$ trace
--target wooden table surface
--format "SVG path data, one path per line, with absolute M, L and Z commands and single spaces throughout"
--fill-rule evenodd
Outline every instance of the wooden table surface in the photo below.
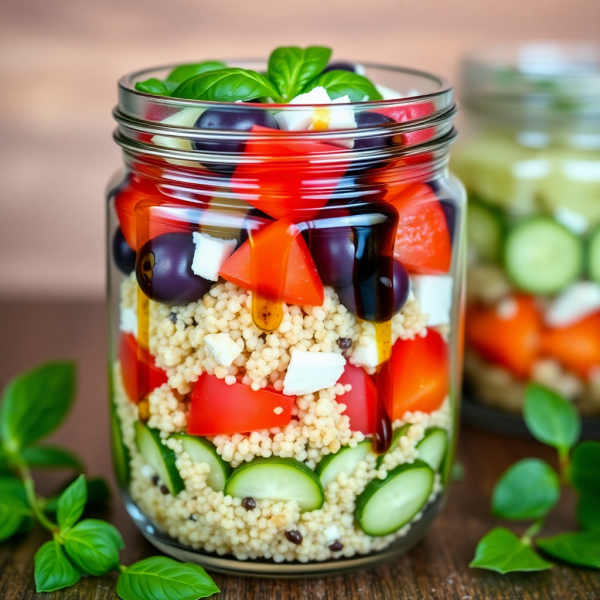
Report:
M 535 442 L 513 439 L 466 428 L 461 433 L 459 458 L 466 470 L 465 478 L 452 486 L 446 506 L 423 540 L 404 556 L 375 570 L 335 578 L 292 581 L 261 580 L 213 576 L 222 591 L 219 600 L 289 599 L 350 600 L 451 599 L 456 600 L 511 599 L 600 599 L 600 574 L 591 570 L 575 569 L 560 565 L 545 573 L 502 575 L 468 568 L 478 540 L 491 528 L 503 523 L 489 516 L 489 501 L 494 482 L 511 463 L 526 456 L 538 456 L 554 462 L 553 454 Z M 108 431 L 104 308 L 98 304 L 85 304 L 0 302 L 0 385 L 17 372 L 45 360 L 60 358 L 75 358 L 79 365 L 79 388 L 76 406 L 68 421 L 52 439 L 78 451 L 85 458 L 89 475 L 104 475 L 115 488 L 111 473 Z M 45 600 L 102 600 L 114 598 L 115 575 L 85 579 L 69 590 L 36 596 L 33 578 L 33 557 L 37 548 L 47 539 L 46 533 L 37 527 L 30 535 L 0 544 L 0 600 L 19 600 L 39 597 Z M 124 565 L 155 553 L 133 525 L 119 498 L 115 496 L 109 513 L 100 516 L 113 522 L 122 532 L 127 546 L 121 557 Z M 573 515 L 574 496 L 567 494 L 552 514 L 547 530 L 548 535 L 574 527 Z M 37 479 L 41 493 L 48 493 L 59 483 L 57 474 L 39 473 Z

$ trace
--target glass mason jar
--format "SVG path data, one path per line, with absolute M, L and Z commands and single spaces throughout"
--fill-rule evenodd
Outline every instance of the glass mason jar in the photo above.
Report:
M 466 57 L 462 72 L 467 134 L 453 155 L 452 168 L 464 182 L 469 197 L 467 302 L 465 378 L 471 397 L 486 405 L 502 411 L 521 412 L 525 382 L 534 380 L 561 393 L 574 402 L 585 417 L 600 413 L 600 47 L 592 44 L 558 44 L 532 43 L 519 46 L 490 47 Z
M 316 106 L 197 102 L 143 94 L 134 90 L 135 81 L 165 75 L 169 69 L 154 69 L 126 76 L 120 80 L 115 139 L 123 149 L 125 168 L 109 186 L 108 203 L 111 402 L 115 467 L 128 510 L 146 537 L 165 553 L 223 572 L 284 577 L 322 575 L 369 565 L 404 551 L 421 537 L 440 507 L 453 460 L 461 367 L 459 347 L 463 257 L 463 187 L 447 170 L 449 144 L 456 138 L 452 123 L 455 109 L 451 87 L 439 77 L 403 69 L 367 66 L 368 77 L 402 93 L 417 89 L 422 95 L 390 101 Z M 194 126 L 204 111 L 218 112 L 223 122 L 241 115 L 255 123 L 250 131 L 201 129 Z M 351 120 L 359 127 L 334 130 L 326 126 Z M 286 123 L 304 122 L 303 131 L 281 131 Z M 264 64 L 246 62 L 236 64 L 263 71 Z

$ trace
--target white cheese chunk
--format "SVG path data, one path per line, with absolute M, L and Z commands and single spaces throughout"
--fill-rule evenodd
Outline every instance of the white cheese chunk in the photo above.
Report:
M 350 363 L 358 366 L 371 367 L 375 367 L 379 365 L 379 356 L 378 347 L 376 339 L 373 337 L 368 340 L 367 346 L 356 344 L 352 350 L 352 354 L 349 359 Z
M 330 352 L 293 351 L 284 381 L 283 394 L 288 395 L 305 395 L 334 386 L 343 373 L 346 362 L 341 354 Z
M 206 347 L 210 353 L 221 366 L 225 367 L 229 367 L 241 352 L 241 350 L 235 341 L 226 333 L 220 333 L 218 334 L 208 334 L 204 336 L 204 342 Z
M 328 544 L 331 544 L 336 541 L 340 539 L 340 534 L 338 529 L 336 525 L 331 525 L 323 530 L 324 535 Z
M 403 95 L 396 91 L 383 85 L 377 84 L 375 86 L 377 90 L 381 95 L 383 100 L 390 100 L 403 98 Z
M 162 124 L 180 127 L 193 127 L 195 123 L 205 109 L 188 107 L 190 108 L 185 108 L 170 116 L 162 120 Z M 151 141 L 157 145 L 180 150 L 192 151 L 192 146 L 190 140 L 168 136 L 154 135 Z
M 195 246 L 195 250 L 191 268 L 193 273 L 211 281 L 218 281 L 219 277 L 219 272 L 225 263 L 235 250 L 237 243 L 235 239 L 229 240 L 225 240 L 213 237 L 205 233 L 193 232 L 193 239 Z
M 592 314 L 600 309 L 600 285 L 593 282 L 582 281 L 572 285 L 555 298 L 545 314 L 544 319 L 547 324 L 552 327 L 565 327 L 574 324 Z
M 119 328 L 121 332 L 134 334 L 132 335 L 137 338 L 138 324 L 137 313 L 134 308 L 125 308 L 120 310 L 120 321 Z
M 428 315 L 427 326 L 435 326 L 450 324 L 450 312 L 452 304 L 452 295 L 453 283 L 452 278 L 448 276 L 428 275 L 411 275 L 411 284 L 413 293 L 420 305 L 421 312 Z

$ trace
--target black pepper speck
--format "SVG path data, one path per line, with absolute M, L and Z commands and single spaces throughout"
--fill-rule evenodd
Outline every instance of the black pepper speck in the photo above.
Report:
M 246 509 L 247 511 L 252 510 L 257 507 L 256 506 L 256 502 L 253 498 L 249 497 L 247 497 L 242 500 L 242 507 Z
M 159 477 L 156 475 L 154 475 L 151 480 L 153 485 L 157 486 L 159 483 Z
M 167 495 L 170 493 L 167 487 L 164 484 L 160 486 L 160 490 L 163 495 Z
M 339 338 L 337 341 L 338 346 L 343 350 L 347 350 L 348 349 L 352 346 L 352 340 L 349 338 Z
M 177 322 L 177 315 L 175 312 L 171 312 L 169 316 L 170 319 L 173 324 L 176 324 Z

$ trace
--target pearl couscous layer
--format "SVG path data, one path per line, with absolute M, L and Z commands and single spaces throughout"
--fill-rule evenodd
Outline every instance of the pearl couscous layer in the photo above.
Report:
M 351 364 L 358 348 L 368 348 L 375 340 L 374 325 L 357 320 L 340 303 L 334 289 L 326 288 L 322 307 L 285 306 L 282 324 L 272 334 L 265 334 L 251 322 L 251 293 L 228 283 L 218 283 L 201 300 L 179 308 L 149 302 L 149 350 L 168 377 L 168 382 L 149 393 L 147 426 L 160 432 L 161 443 L 174 452 L 177 468 L 186 488 L 174 497 L 139 453 L 135 439 L 135 425 L 138 420 L 138 406 L 129 400 L 122 383 L 120 363 L 115 362 L 113 400 L 131 464 L 130 495 L 139 508 L 160 529 L 186 546 L 240 559 L 267 558 L 277 562 L 323 560 L 380 551 L 407 534 L 414 522 L 421 519 L 425 505 L 411 521 L 392 534 L 379 537 L 368 536 L 355 522 L 356 499 L 373 479 L 385 480 L 390 470 L 420 458 L 417 446 L 429 428 L 442 428 L 452 440 L 452 412 L 449 398 L 433 413 L 408 412 L 392 424 L 394 429 L 410 425 L 379 464 L 375 453 L 369 451 L 351 474 L 341 474 L 324 488 L 325 500 L 321 509 L 302 512 L 295 501 L 256 500 L 250 505 L 243 499 L 212 490 L 207 481 L 210 465 L 192 460 L 175 433 L 187 431 L 190 393 L 201 374 L 208 373 L 230 384 L 241 382 L 257 390 L 268 386 L 280 392 L 293 352 L 324 352 L 342 354 Z M 296 397 L 290 423 L 283 428 L 208 437 L 219 456 L 233 468 L 257 458 L 294 458 L 314 470 L 323 458 L 346 447 L 354 448 L 366 438 L 360 431 L 352 431 L 342 398 L 352 387 L 338 383 L 332 387 Z M 404 309 L 392 319 L 393 341 L 427 335 L 427 318 L 412 293 Z M 121 329 L 136 335 L 138 285 L 133 277 L 123 281 L 121 293 Z M 238 349 L 230 367 L 222 366 L 204 341 L 209 334 L 227 334 Z M 432 503 L 442 490 L 441 476 L 437 473 L 427 504 Z M 370 373 L 375 367 L 362 365 Z

